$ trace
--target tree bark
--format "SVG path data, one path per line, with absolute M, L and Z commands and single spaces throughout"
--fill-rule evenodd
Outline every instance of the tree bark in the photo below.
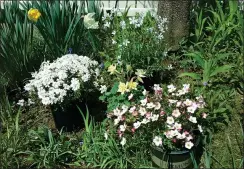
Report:
M 179 43 L 182 39 L 183 37 L 187 37 L 189 36 L 190 12 L 191 0 L 160 0 L 158 4 L 158 15 L 164 18 L 167 18 L 168 22 L 167 26 L 168 28 L 166 32 L 166 36 L 165 37 L 167 42 L 167 46 L 168 46 L 170 51 L 174 51 L 178 50 L 180 46 Z

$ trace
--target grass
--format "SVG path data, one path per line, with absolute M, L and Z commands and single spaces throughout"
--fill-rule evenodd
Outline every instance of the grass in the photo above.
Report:
M 205 150 L 202 157 L 200 166 L 204 168 L 243 168 L 244 156 L 243 158 L 244 146 L 244 130 L 242 121 L 243 119 L 243 106 L 244 106 L 241 98 L 242 96 L 238 94 L 235 100 L 236 102 L 235 106 L 234 111 L 230 120 L 226 125 L 219 126 L 219 130 L 214 134 L 209 144 L 204 148 Z
M 237 110 L 239 110 L 241 114 L 237 113 L 233 115 L 232 121 L 228 124 L 229 126 L 225 128 L 220 132 L 214 135 L 213 139 L 212 148 L 212 152 L 214 157 L 213 162 L 213 168 L 241 168 L 243 167 L 243 163 L 244 155 L 243 157 L 244 147 L 243 146 L 244 140 L 243 130 L 241 124 L 243 114 L 243 110 L 237 105 Z

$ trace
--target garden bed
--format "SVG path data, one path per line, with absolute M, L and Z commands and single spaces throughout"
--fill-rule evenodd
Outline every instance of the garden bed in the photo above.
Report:
M 115 8 L 105 14 L 95 1 L 84 6 L 68 1 L 56 1 L 52 3 L 48 1 L 33 1 L 32 3 L 14 4 L 4 3 L 0 13 L 0 168 L 85 168 L 89 167 L 100 168 L 151 168 L 156 167 L 177 168 L 243 168 L 243 122 L 244 116 L 243 89 L 243 38 L 243 12 L 237 1 L 230 1 L 223 3 L 218 1 L 208 2 L 203 6 L 199 3 L 194 3 L 189 7 L 190 11 L 180 11 L 190 14 L 188 20 L 190 24 L 189 34 L 176 44 L 180 47 L 173 51 L 169 43 L 169 39 L 175 41 L 171 26 L 176 24 L 173 19 L 169 19 L 152 12 L 131 14 L 130 7 L 123 10 Z M 169 9 L 174 4 L 167 3 Z

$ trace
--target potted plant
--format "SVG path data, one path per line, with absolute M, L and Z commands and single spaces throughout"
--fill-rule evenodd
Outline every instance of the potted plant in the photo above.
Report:
M 199 134 L 196 134 L 197 132 L 198 131 L 193 131 L 193 134 L 194 132 L 198 137 L 193 140 L 194 144 L 195 143 L 193 147 L 192 148 L 188 150 L 187 148 L 179 150 L 170 150 L 166 148 L 153 145 L 152 144 L 151 151 L 151 155 L 152 163 L 154 167 L 167 168 L 194 168 L 194 159 L 196 163 L 199 163 L 202 152 L 202 148 L 201 146 Z M 158 138 L 160 141 L 160 138 L 156 137 L 154 139 L 155 142 Z M 191 143 L 189 144 L 188 142 L 189 146 Z
M 67 54 L 55 60 L 51 63 L 48 61 L 43 62 L 40 67 L 39 71 L 32 74 L 32 79 L 25 85 L 25 89 L 30 95 L 32 97 L 43 105 L 50 108 L 53 114 L 56 126 L 59 130 L 63 127 L 70 128 L 67 130 L 72 130 L 73 125 L 77 124 L 82 123 L 82 118 L 75 104 L 83 104 L 86 97 L 94 88 L 93 84 L 99 74 L 98 66 L 98 62 L 91 59 L 85 56 L 79 56 L 75 54 Z
M 126 101 L 120 101 L 112 111 L 110 105 L 107 116 L 112 120 L 112 128 L 116 128 L 117 133 L 116 136 L 120 142 L 120 144 L 124 147 L 131 142 L 135 142 L 131 139 L 138 140 L 143 140 L 143 142 L 147 142 L 148 146 L 151 151 L 151 156 L 152 162 L 155 167 L 166 168 L 189 168 L 193 167 L 193 161 L 191 157 L 195 156 L 197 162 L 200 155 L 196 153 L 201 147 L 200 141 L 204 126 L 204 122 L 207 115 L 205 112 L 206 105 L 201 95 L 195 95 L 189 84 L 185 84 L 180 88 L 178 88 L 172 84 L 164 87 L 154 83 L 153 89 L 153 93 L 150 93 L 135 83 L 132 89 L 127 82 L 126 85 L 114 87 L 113 91 L 119 95 L 116 97 L 122 96 L 128 100 Z M 105 134 L 109 134 L 110 130 Z

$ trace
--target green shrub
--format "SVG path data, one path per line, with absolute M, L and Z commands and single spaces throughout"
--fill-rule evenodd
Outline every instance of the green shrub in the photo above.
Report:
M 155 15 L 155 16 L 149 13 L 143 14 L 138 14 L 134 17 L 128 17 L 127 15 L 129 8 L 125 11 L 127 12 L 114 11 L 111 15 L 104 18 L 104 22 L 103 26 L 105 31 L 107 35 L 105 43 L 105 52 L 100 54 L 108 61 L 115 63 L 122 64 L 120 63 L 131 65 L 133 69 L 144 69 L 151 74 L 156 71 L 164 70 L 166 66 L 163 64 L 167 51 L 165 42 L 164 37 L 164 32 L 166 29 L 166 25 L 167 19 L 163 18 L 163 19 Z

